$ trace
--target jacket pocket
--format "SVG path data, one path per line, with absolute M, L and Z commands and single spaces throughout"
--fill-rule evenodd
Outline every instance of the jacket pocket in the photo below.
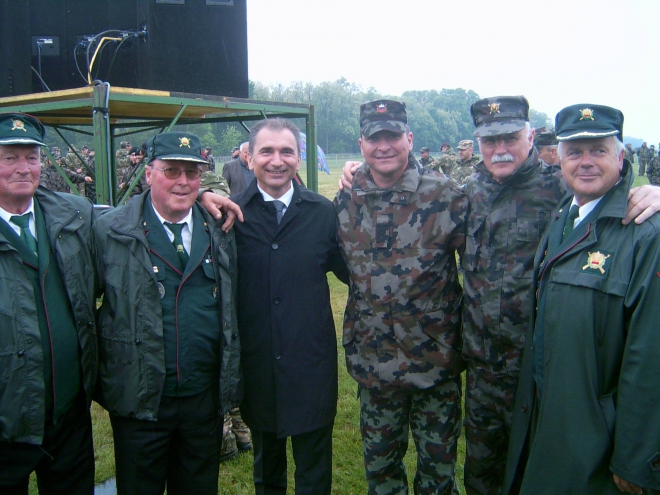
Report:
M 137 347 L 142 343 L 138 340 L 134 341 L 125 341 L 114 339 L 110 339 L 101 335 L 100 340 L 100 349 L 101 361 L 110 364 L 116 364 L 129 365 L 135 363 L 138 357 Z
M 2 390 L 6 384 L 6 382 L 3 386 L 3 382 L 9 381 L 14 373 L 25 365 L 25 358 L 17 352 L 8 352 L 0 351 L 0 390 Z
M 614 437 L 614 433 L 616 418 L 616 411 L 614 403 L 614 398 L 612 394 L 607 395 L 599 398 L 598 400 L 603 416 L 608 435 L 611 441 Z
M 468 271 L 474 271 L 487 269 L 490 267 L 491 249 L 488 240 L 485 226 L 487 215 L 472 214 L 468 216 L 467 226 L 465 251 L 460 261 L 462 268 Z

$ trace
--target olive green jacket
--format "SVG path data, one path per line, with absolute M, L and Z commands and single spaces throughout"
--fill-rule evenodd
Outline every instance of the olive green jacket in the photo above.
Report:
M 100 354 L 98 400 L 107 410 L 116 415 L 146 420 L 156 420 L 165 380 L 165 359 L 162 318 L 157 279 L 150 257 L 142 217 L 146 192 L 133 198 L 124 206 L 107 212 L 94 223 L 94 235 L 98 250 L 97 267 L 104 296 L 99 312 L 99 350 Z M 237 281 L 236 248 L 233 231 L 226 235 L 202 207 L 198 205 L 211 229 L 211 252 L 220 294 L 218 301 L 221 318 L 219 324 L 223 336 L 219 388 L 219 410 L 226 411 L 240 401 L 239 359 L 240 349 L 237 327 L 235 300 Z

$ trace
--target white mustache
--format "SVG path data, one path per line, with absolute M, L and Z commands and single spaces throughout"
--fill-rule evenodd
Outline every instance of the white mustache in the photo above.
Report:
M 495 163 L 508 162 L 512 162 L 514 161 L 514 157 L 512 155 L 508 153 L 504 153 L 504 154 L 497 155 L 493 155 L 490 162 Z

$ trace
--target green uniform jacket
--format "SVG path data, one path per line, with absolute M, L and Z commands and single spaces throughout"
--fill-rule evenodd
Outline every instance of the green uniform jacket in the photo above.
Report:
M 518 384 L 503 494 L 519 492 L 511 486 L 523 482 L 519 493 L 532 495 L 619 494 L 611 473 L 645 488 L 660 489 L 660 328 L 660 215 L 655 215 L 641 225 L 622 225 L 633 174 L 626 159 L 622 183 L 607 197 L 600 213 L 594 211 L 594 218 L 584 220 L 561 245 L 561 234 L 572 196 L 568 194 L 553 213 L 552 223 L 540 243 L 535 262 L 535 279 L 540 292 L 537 309 L 527 337 L 521 374 Z M 543 348 L 541 400 L 537 399 L 532 363 L 536 360 L 539 347 Z M 541 327 L 544 336 L 534 343 L 534 335 Z M 530 418 L 535 407 L 538 412 L 538 421 L 532 422 Z M 521 468 L 528 451 L 526 469 Z M 537 426 L 530 434 L 530 423 Z
M 165 380 L 165 359 L 162 318 L 157 281 L 149 254 L 142 218 L 144 198 L 147 192 L 133 198 L 124 206 L 107 212 L 95 222 L 94 233 L 98 251 L 97 268 L 104 293 L 103 303 L 99 311 L 99 403 L 113 414 L 145 420 L 156 420 Z M 218 323 L 224 335 L 220 375 L 220 410 L 226 411 L 239 402 L 239 344 L 235 304 L 237 273 L 235 241 L 233 231 L 226 235 L 219 227 L 211 230 L 211 249 L 220 296 L 218 300 L 222 321 Z M 209 226 L 215 227 L 215 221 L 199 206 Z
M 2 292 L 0 299 L 0 440 L 41 444 L 43 439 L 45 419 L 45 396 L 43 370 L 43 351 L 32 282 L 26 272 L 19 252 L 0 234 L 0 285 Z M 94 316 L 96 304 L 96 281 L 94 273 L 94 253 L 91 231 L 93 206 L 87 199 L 68 194 L 54 193 L 40 186 L 34 197 L 42 209 L 50 242 L 75 318 L 80 348 L 80 364 L 87 401 L 90 404 L 97 376 L 97 346 Z

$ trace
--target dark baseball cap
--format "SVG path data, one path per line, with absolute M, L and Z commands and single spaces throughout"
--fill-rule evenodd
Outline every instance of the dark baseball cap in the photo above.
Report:
M 527 100 L 524 96 L 499 96 L 481 99 L 471 105 L 470 111 L 476 130 L 472 133 L 476 137 L 482 137 L 500 135 L 513 133 L 519 131 L 525 127 L 525 123 L 529 121 L 529 104 Z
M 534 130 L 537 132 L 534 137 L 534 145 L 538 147 L 551 146 L 556 146 L 558 143 L 555 133 L 552 131 L 546 131 L 544 128 L 544 132 L 538 132 L 541 130 L 539 129 Z
M 178 132 L 166 132 L 158 134 L 147 141 L 147 163 L 151 163 L 154 159 L 169 160 L 178 160 L 189 161 L 199 163 L 209 163 L 201 155 L 201 145 L 199 137 L 192 133 Z
M 45 138 L 45 129 L 39 120 L 30 115 L 21 113 L 6 113 L 0 115 L 0 145 L 34 145 L 45 146 L 44 140 Z
M 576 104 L 565 108 L 559 111 L 555 119 L 555 128 L 558 141 L 564 141 L 576 139 L 591 139 L 612 136 L 616 136 L 622 142 L 624 116 L 620 110 L 607 106 L 591 104 Z
M 368 138 L 379 131 L 386 130 L 398 133 L 406 133 L 408 122 L 405 103 L 392 100 L 377 100 L 365 103 L 360 106 L 360 124 L 361 134 Z
M 427 152 L 427 153 L 431 151 L 430 150 L 428 147 L 423 147 L 420 149 L 420 153 Z

